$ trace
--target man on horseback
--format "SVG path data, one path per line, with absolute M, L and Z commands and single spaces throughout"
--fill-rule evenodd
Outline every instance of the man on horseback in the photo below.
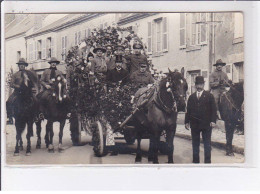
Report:
M 31 87 L 34 94 L 36 93 L 36 89 L 32 82 L 32 81 L 28 75 L 28 70 L 25 69 L 28 65 L 24 58 L 20 58 L 17 64 L 19 68 L 19 71 L 15 73 L 12 77 L 11 82 L 11 87 L 14 88 L 14 92 L 11 94 L 6 103 L 7 116 L 9 120 L 8 119 L 7 123 L 13 124 L 13 118 L 12 120 L 13 114 L 13 104 L 16 99 L 18 94 L 20 93 L 21 87 L 22 87 L 24 83 L 22 82 L 23 78 L 27 79 L 27 85 Z M 36 101 L 35 95 L 32 95 L 33 99 Z
M 48 63 L 50 64 L 50 68 L 44 71 L 40 81 L 41 81 L 41 85 L 43 86 L 43 91 L 42 91 L 38 94 L 38 98 L 40 102 L 40 104 L 46 104 L 47 99 L 50 94 L 53 82 L 54 82 L 57 76 L 60 76 L 63 82 L 66 83 L 66 80 L 62 74 L 62 72 L 58 70 L 56 66 L 61 62 L 54 57 L 52 57 L 50 61 Z M 40 112 L 43 112 L 44 107 L 42 105 L 40 108 Z
M 213 95 L 214 96 L 217 107 L 217 115 L 220 120 L 219 105 L 218 107 L 220 97 L 223 93 L 225 90 L 225 86 L 227 85 L 228 81 L 228 77 L 226 73 L 222 71 L 223 66 L 224 66 L 227 64 L 221 61 L 223 60 L 220 59 L 219 58 L 213 66 L 216 66 L 216 70 L 210 75 L 209 80 L 211 91 L 211 92 Z
M 204 76 L 197 76 L 195 79 L 195 84 L 197 91 L 191 95 L 188 100 L 187 107 L 187 111 L 185 117 L 185 127 L 188 131 L 191 126 L 192 145 L 193 151 L 193 163 L 200 163 L 199 151 L 200 141 L 200 133 L 202 133 L 203 140 L 204 144 L 204 163 L 211 163 L 211 137 L 212 129 L 215 125 L 216 121 L 216 106 L 214 98 L 212 94 L 204 90 Z

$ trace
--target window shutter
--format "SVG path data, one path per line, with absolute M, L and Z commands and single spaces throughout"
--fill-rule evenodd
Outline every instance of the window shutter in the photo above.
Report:
M 180 48 L 186 48 L 186 14 L 184 13 L 180 13 Z
M 88 28 L 88 38 L 91 34 L 91 30 L 92 29 Z
M 54 42 L 54 38 L 52 38 L 51 41 L 51 57 L 54 57 L 55 55 L 54 44 L 55 46 Z
M 77 32 L 75 32 L 75 45 L 79 44 L 77 43 L 78 39 L 77 36 Z
M 34 60 L 37 60 L 37 41 L 34 41 Z
M 205 13 L 201 13 L 200 16 L 200 22 L 201 20 L 200 29 L 200 44 L 203 45 L 207 44 L 207 22 L 206 24 L 207 18 L 207 14 Z
M 151 54 L 152 52 L 152 22 L 148 22 L 148 34 L 147 38 L 148 36 L 147 41 L 147 45 L 148 49 L 147 47 L 148 54 Z
M 46 59 L 46 39 L 43 39 L 42 42 L 42 59 Z
M 167 52 L 168 50 L 168 21 L 167 17 L 164 17 L 163 20 L 162 29 L 163 27 L 162 32 L 162 46 L 163 52 Z
M 81 42 L 81 32 L 79 30 L 78 35 L 78 44 L 82 43 Z
M 196 45 L 197 41 L 197 27 L 196 29 L 197 25 L 196 23 L 197 21 L 197 13 L 192 13 L 191 16 L 191 43 L 190 41 L 191 46 L 192 46 Z
M 152 22 L 152 38 L 153 36 L 152 41 L 152 50 L 153 56 L 156 52 L 156 23 L 154 22 Z

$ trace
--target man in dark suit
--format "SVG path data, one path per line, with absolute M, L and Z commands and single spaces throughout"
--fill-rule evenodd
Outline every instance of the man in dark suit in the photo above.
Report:
M 211 138 L 212 128 L 215 127 L 216 119 L 216 105 L 214 97 L 210 92 L 204 90 L 204 78 L 201 76 L 197 76 L 195 80 L 195 84 L 197 91 L 190 96 L 188 100 L 187 107 L 187 112 L 185 116 L 185 127 L 188 131 L 190 126 L 191 130 L 192 141 L 193 153 L 193 163 L 199 163 L 200 161 L 199 153 L 200 139 L 200 134 L 201 132 L 204 144 L 204 163 L 211 163 Z

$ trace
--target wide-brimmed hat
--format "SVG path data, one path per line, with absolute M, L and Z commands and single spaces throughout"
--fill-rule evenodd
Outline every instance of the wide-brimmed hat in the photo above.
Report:
M 101 50 L 104 54 L 106 51 L 107 50 L 101 47 L 102 46 L 97 46 L 97 47 L 93 49 L 94 54 L 95 53 L 99 50 Z
M 133 49 L 143 49 L 143 45 L 139 43 L 135 43 L 133 46 Z
M 223 60 L 220 59 L 219 58 L 213 66 L 217 66 L 220 65 L 225 66 L 227 64 L 221 61 Z
M 195 79 L 195 84 L 204 84 L 205 83 L 204 78 L 203 76 L 197 76 Z
M 18 62 L 15 64 L 22 65 L 28 66 L 28 64 L 24 58 L 20 58 Z
M 123 62 L 123 58 L 122 55 L 116 55 L 115 63 L 122 63 Z
M 51 57 L 51 60 L 48 62 L 49 64 L 54 63 L 59 64 L 61 62 L 59 61 L 54 57 Z

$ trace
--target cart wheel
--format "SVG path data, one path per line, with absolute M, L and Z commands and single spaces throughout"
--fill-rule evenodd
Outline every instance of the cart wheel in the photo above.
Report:
M 101 121 L 96 121 L 96 129 L 93 130 L 93 137 L 92 139 L 94 147 L 93 149 L 96 156 L 99 157 L 103 156 L 105 151 L 105 135 L 103 133 L 103 127 L 101 123 L 99 122 Z

